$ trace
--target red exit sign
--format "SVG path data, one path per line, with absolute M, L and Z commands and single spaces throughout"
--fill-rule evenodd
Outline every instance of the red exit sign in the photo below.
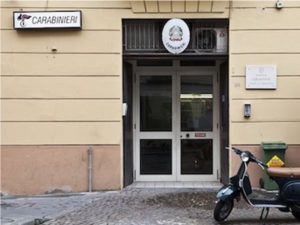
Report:
M 206 137 L 206 133 L 195 133 L 195 137 Z

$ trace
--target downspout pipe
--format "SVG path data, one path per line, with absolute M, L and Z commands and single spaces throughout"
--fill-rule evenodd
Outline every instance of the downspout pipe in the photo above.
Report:
M 93 169 L 92 165 L 93 167 L 92 162 L 92 149 L 90 146 L 88 149 L 88 154 L 89 166 L 88 168 L 89 178 L 88 182 L 89 180 L 88 188 L 89 192 L 92 192 L 92 182 L 93 184 L 92 177 L 92 167 Z

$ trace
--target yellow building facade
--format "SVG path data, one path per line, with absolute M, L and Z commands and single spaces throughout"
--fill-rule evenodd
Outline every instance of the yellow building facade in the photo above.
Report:
M 186 130 L 173 131 L 176 127 L 185 126 L 175 121 L 184 114 L 174 107 L 184 104 L 176 99 L 176 83 L 172 84 L 173 106 L 172 131 L 163 133 L 156 132 L 157 140 L 170 139 L 169 172 L 156 173 L 157 179 L 153 176 L 146 177 L 152 166 L 142 167 L 147 163 L 156 163 L 158 158 L 145 158 L 143 165 L 141 147 L 154 148 L 155 144 L 143 143 L 142 139 L 152 140 L 151 135 L 136 130 L 136 125 L 140 127 L 142 92 L 151 86 L 135 90 L 135 83 L 142 85 L 142 80 L 152 75 L 185 74 L 184 65 L 180 60 L 191 61 L 190 56 L 184 54 L 163 56 L 152 54 L 149 61 L 172 60 L 173 67 L 182 67 L 166 71 L 143 65 L 143 71 L 136 67 L 147 57 L 140 57 L 137 53 L 133 56 L 126 55 L 124 46 L 125 26 L 128 21 L 159 21 L 163 24 L 170 19 L 179 18 L 188 22 L 198 21 L 200 23 L 220 21 L 225 24 L 228 34 L 228 51 L 225 56 L 207 55 L 203 54 L 196 57 L 199 62 L 215 61 L 214 67 L 217 68 L 215 84 L 220 86 L 213 95 L 215 100 L 213 121 L 220 121 L 213 125 L 214 134 L 203 132 L 190 132 L 196 137 L 208 137 L 214 135 L 214 155 L 209 156 L 212 176 L 208 179 L 193 172 L 188 172 L 191 181 L 200 180 L 217 181 L 234 173 L 239 164 L 239 159 L 222 148 L 221 114 L 227 109 L 222 108 L 222 88 L 220 68 L 221 62 L 226 64 L 223 73 L 227 75 L 228 89 L 227 113 L 228 125 L 227 144 L 250 150 L 258 157 L 263 157 L 261 142 L 274 141 L 283 141 L 289 145 L 286 155 L 286 166 L 300 166 L 300 88 L 300 22 L 300 1 L 283 1 L 283 8 L 276 7 L 276 1 L 204 1 L 200 0 L 172 1 L 56 1 L 52 0 L 30 1 L 1 1 L 1 191 L 10 194 L 40 194 L 58 189 L 68 191 L 87 191 L 89 182 L 89 168 L 88 148 L 92 148 L 93 174 L 93 190 L 121 189 L 126 185 L 125 178 L 127 169 L 132 175 L 132 181 L 190 181 L 182 176 L 183 167 L 179 166 L 184 156 L 177 145 L 183 147 L 183 142 L 178 142 L 182 135 L 187 135 Z M 82 13 L 82 30 L 15 30 L 13 24 L 13 11 L 71 11 L 79 9 Z M 128 107 L 133 108 L 131 127 L 133 142 L 131 160 L 129 167 L 125 161 L 126 129 L 124 129 L 124 76 L 126 63 L 133 65 L 133 103 Z M 277 89 L 268 90 L 246 89 L 246 65 L 275 65 L 277 69 Z M 251 167 L 252 183 L 257 186 L 262 173 L 259 169 Z M 244 104 L 251 104 L 251 115 L 248 119 L 244 117 Z M 204 69 L 192 65 L 190 75 Z M 195 168 L 202 167 L 196 159 L 192 159 Z M 172 76 L 172 82 L 177 82 L 177 75 Z M 147 172 L 141 173 L 142 168 Z

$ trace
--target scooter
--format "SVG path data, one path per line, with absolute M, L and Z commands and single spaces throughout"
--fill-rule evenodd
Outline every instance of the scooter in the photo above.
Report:
M 214 219 L 219 222 L 224 221 L 230 214 L 234 205 L 234 198 L 238 201 L 241 199 L 241 195 L 248 204 L 254 207 L 261 207 L 262 209 L 260 219 L 265 224 L 270 208 L 277 208 L 283 212 L 291 212 L 296 219 L 300 221 L 300 168 L 281 168 L 269 167 L 260 160 L 255 157 L 251 152 L 242 150 L 232 147 L 231 149 L 241 158 L 242 162 L 236 175 L 230 178 L 230 184 L 224 186 L 218 191 L 217 196 L 218 201 L 217 202 L 214 211 Z M 257 163 L 261 168 L 266 170 L 271 179 L 272 179 L 278 184 L 279 190 L 272 198 L 251 198 L 252 189 L 249 177 L 247 173 L 248 165 L 250 162 Z

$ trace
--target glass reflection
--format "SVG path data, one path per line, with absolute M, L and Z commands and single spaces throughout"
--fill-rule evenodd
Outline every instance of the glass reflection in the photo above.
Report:
M 180 96 L 181 108 L 181 131 L 212 131 L 213 126 L 213 93 L 212 76 L 181 76 L 181 92 Z
M 172 131 L 172 76 L 141 76 L 140 79 L 140 131 Z
M 163 174 L 171 174 L 172 172 L 172 140 L 147 140 L 143 139 L 145 140 L 140 140 L 140 174 L 148 175 Z
M 181 140 L 181 174 L 212 174 L 213 172 L 213 163 L 212 144 L 212 140 L 210 139 L 192 139 L 194 140 L 188 139 L 190 140 Z

